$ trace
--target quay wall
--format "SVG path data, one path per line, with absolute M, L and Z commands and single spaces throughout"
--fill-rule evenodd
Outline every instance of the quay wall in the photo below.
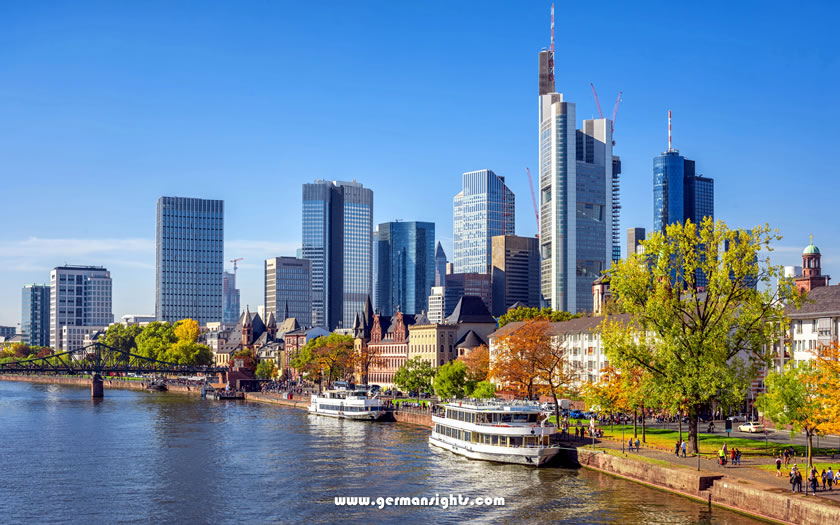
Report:
M 49 384 L 58 384 L 76 386 L 90 388 L 90 377 L 80 377 L 36 375 L 10 375 L 0 374 L 0 380 L 7 381 Z M 106 390 L 110 388 L 115 388 L 141 391 L 145 390 L 145 382 L 141 381 L 130 381 L 111 378 L 107 376 L 103 376 L 103 382 Z M 201 395 L 201 387 L 173 384 L 167 385 L 169 392 L 196 395 Z
M 427 412 L 419 412 L 395 410 L 391 412 L 395 421 L 401 423 L 423 426 L 431 429 L 433 427 L 431 414 Z
M 245 401 L 287 406 L 305 410 L 308 408 L 310 401 L 308 395 L 299 397 L 294 394 L 292 399 L 286 399 L 278 394 L 255 392 L 245 392 Z

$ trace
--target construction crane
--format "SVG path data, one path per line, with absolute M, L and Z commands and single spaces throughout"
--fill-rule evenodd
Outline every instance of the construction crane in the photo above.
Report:
M 531 174 L 529 168 L 526 167 L 526 171 L 528 176 L 530 188 L 535 214 L 537 226 L 537 238 L 539 237 L 540 223 L 539 214 L 539 210 L 537 202 L 535 195 L 533 183 Z
M 237 265 L 238 261 L 244 260 L 244 258 L 236 258 L 229 261 L 233 263 L 234 275 L 234 282 L 235 282 L 237 271 Z
M 612 115 L 611 126 L 611 135 L 614 135 L 615 123 L 619 106 L 623 92 L 620 90 L 615 103 L 614 110 Z M 594 84 L 590 82 L 590 84 L 599 114 L 599 118 L 603 119 L 604 117 L 600 103 Z M 614 139 L 612 143 L 615 147 L 615 143 Z

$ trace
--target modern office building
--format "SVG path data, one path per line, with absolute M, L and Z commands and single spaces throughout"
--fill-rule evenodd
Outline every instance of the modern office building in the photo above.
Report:
M 714 179 L 695 175 L 695 161 L 686 159 L 675 149 L 670 149 L 654 158 L 654 231 L 663 232 L 668 225 L 689 220 L 698 225 L 706 217 L 714 218 Z
M 641 248 L 641 242 L 645 240 L 645 229 L 639 227 L 627 228 L 626 256 L 628 259 L 631 255 L 639 252 Z
M 387 316 L 394 315 L 397 310 L 407 314 L 418 314 L 427 310 L 427 300 L 435 278 L 435 224 L 428 222 L 397 222 L 380 223 L 376 239 L 377 265 L 376 303 L 379 312 Z
M 454 261 L 455 273 L 476 273 L 489 274 L 491 265 L 491 237 L 498 235 L 515 235 L 515 200 L 513 192 L 506 186 L 504 177 L 498 176 L 490 170 L 480 170 L 462 174 L 462 189 L 454 198 Z
M 0 326 L 0 341 L 4 341 L 17 335 L 16 332 L 16 327 L 12 326 Z
M 288 318 L 296 319 L 300 327 L 312 327 L 311 274 L 312 264 L 310 260 L 293 257 L 276 257 L 265 260 L 265 316 L 273 314 L 278 325 Z
M 446 275 L 444 291 L 444 304 L 445 316 L 449 317 L 453 312 L 462 297 L 467 296 L 480 297 L 489 312 L 492 306 L 492 292 L 491 275 L 488 273 L 454 273 Z
M 363 310 L 367 297 L 372 294 L 373 256 L 373 192 L 357 182 L 332 181 L 316 180 L 314 184 L 303 184 L 302 257 L 311 261 L 312 324 L 332 330 L 337 327 L 352 327 L 356 313 Z
M 112 283 L 110 272 L 103 267 L 89 266 L 68 266 L 55 267 L 51 272 L 50 287 L 50 346 L 56 351 L 69 351 L 77 348 L 63 346 L 63 338 L 64 327 L 71 327 L 70 333 L 83 337 L 85 331 L 80 328 L 106 327 L 115 321 L 112 310 Z M 81 339 L 72 338 L 75 342 Z
M 32 346 L 45 347 L 50 346 L 50 285 L 31 284 L 23 286 L 22 293 L 21 328 L 22 342 Z
M 226 325 L 233 325 L 237 323 L 240 315 L 240 291 L 236 286 L 236 272 L 223 271 L 222 287 L 223 309 L 223 317 L 222 322 Z
M 443 286 L 433 286 L 428 301 L 428 310 L 427 317 L 430 323 L 442 323 L 445 317 L 445 295 Z
M 519 302 L 531 307 L 540 307 L 540 263 L 538 243 L 538 239 L 534 237 L 506 236 L 493 236 L 492 241 L 492 270 L 491 274 L 492 296 L 492 316 L 501 316 L 515 303 Z
M 542 303 L 556 310 L 579 312 L 592 310 L 592 284 L 610 264 L 614 257 L 617 238 L 614 234 L 617 192 L 613 184 L 620 169 L 620 159 L 612 154 L 612 122 L 608 119 L 584 120 L 581 130 L 576 129 L 576 108 L 574 103 L 566 101 L 561 93 L 554 92 L 553 52 L 545 50 L 539 54 L 539 174 L 541 285 Z
M 446 255 L 440 242 L 438 242 L 435 254 L 434 263 L 435 267 L 434 286 L 444 286 L 445 280 L 447 261 Z
M 161 197 L 157 202 L 156 255 L 156 291 L 155 314 L 158 320 L 172 322 L 189 318 L 197 321 L 202 325 L 223 320 L 224 204 L 222 200 L 175 197 Z

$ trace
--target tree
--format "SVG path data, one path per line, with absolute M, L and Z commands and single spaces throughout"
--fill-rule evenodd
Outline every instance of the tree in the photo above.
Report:
M 607 316 L 602 326 L 602 341 L 609 360 L 621 368 L 640 367 L 648 372 L 662 400 L 670 399 L 684 407 L 689 416 L 689 442 L 697 453 L 697 419 L 700 409 L 712 399 L 742 398 L 750 381 L 769 360 L 770 343 L 778 338 L 785 323 L 784 307 L 788 301 L 798 305 L 801 300 L 790 280 L 784 278 L 780 267 L 771 266 L 765 251 L 772 251 L 771 242 L 781 238 L 767 226 L 759 226 L 750 231 L 729 229 L 725 224 L 706 218 L 699 226 L 689 221 L 668 226 L 665 233 L 655 232 L 643 242 L 644 252 L 618 262 L 609 271 L 612 295 L 622 309 L 632 316 L 633 322 L 618 322 Z M 700 287 L 699 278 L 706 278 L 705 287 Z
M 496 394 L 496 385 L 488 381 L 481 381 L 475 385 L 475 387 L 469 395 L 474 398 L 482 399 L 483 398 L 494 398 Z
M 489 375 L 489 348 L 485 345 L 480 345 L 467 354 L 458 358 L 458 360 L 464 363 L 466 367 L 467 379 L 476 383 L 486 381 Z
M 152 359 L 158 359 L 158 356 L 162 356 L 178 339 L 175 334 L 173 326 L 167 322 L 156 322 L 151 323 L 143 328 L 141 332 L 135 337 L 135 341 L 138 355 Z
M 379 351 L 375 348 L 362 343 L 358 352 L 354 352 L 351 367 L 358 371 L 360 379 L 362 384 L 367 384 L 368 380 L 369 371 L 371 367 L 381 366 L 385 359 L 379 355 Z
M 352 373 L 353 355 L 353 337 L 332 333 L 331 334 L 313 339 L 306 343 L 300 350 L 293 360 L 293 367 L 305 373 L 307 378 L 313 381 L 317 380 L 320 389 L 322 380 L 325 376 L 329 384 L 335 378 L 342 377 L 349 369 Z
M 563 311 L 555 311 L 547 307 L 541 309 L 534 307 L 518 307 L 510 310 L 499 318 L 499 328 L 511 322 L 522 321 L 537 319 L 552 322 L 559 322 L 581 317 L 581 314 L 573 314 Z
M 629 393 L 625 388 L 625 384 L 623 375 L 619 370 L 612 366 L 605 366 L 601 373 L 599 381 L 585 384 L 583 390 L 583 396 L 590 410 L 594 410 L 610 414 L 611 416 L 617 412 L 625 412 L 628 408 L 627 398 Z M 612 430 L 612 418 L 610 418 Z
M 255 373 L 256 376 L 261 379 L 269 379 L 274 378 L 277 373 L 277 369 L 276 365 L 274 361 L 270 359 L 266 359 L 261 361 L 260 361 L 256 368 Z
M 840 345 L 833 343 L 829 345 L 820 347 L 816 362 L 816 388 L 819 399 L 823 422 L 821 428 L 826 434 L 840 434 L 840 396 L 837 395 L 836 388 L 840 381 Z
M 173 330 L 176 337 L 179 341 L 193 342 L 197 341 L 200 331 L 199 323 L 195 320 L 191 319 L 184 319 L 176 322 L 173 326 Z
M 117 350 L 127 353 L 136 353 L 137 344 L 135 339 L 143 332 L 143 328 L 138 325 L 133 325 L 127 326 L 120 323 L 109 325 L 104 335 L 100 336 L 99 342 Z
M 179 340 L 172 344 L 163 354 L 159 355 L 160 360 L 173 363 L 180 365 L 199 366 L 208 366 L 212 364 L 213 360 L 212 352 L 208 346 L 194 342 Z
M 467 393 L 467 387 L 468 381 L 466 365 L 461 361 L 456 360 L 439 367 L 434 379 L 434 390 L 437 396 L 441 399 L 459 399 L 464 397 Z
M 807 437 L 807 454 L 808 466 L 812 465 L 812 441 L 814 435 L 823 435 L 833 422 L 823 408 L 823 398 L 820 393 L 819 382 L 820 376 L 817 365 L 811 362 L 798 363 L 791 361 L 781 373 L 771 372 L 765 380 L 766 393 L 759 396 L 757 405 L 778 426 L 791 425 L 791 435 L 804 431 Z
M 415 392 L 419 395 L 422 392 L 429 392 L 432 388 L 432 381 L 435 375 L 435 371 L 431 367 L 430 363 L 418 357 L 416 357 L 406 361 L 396 372 L 393 379 L 395 384 L 401 389 L 408 393 Z

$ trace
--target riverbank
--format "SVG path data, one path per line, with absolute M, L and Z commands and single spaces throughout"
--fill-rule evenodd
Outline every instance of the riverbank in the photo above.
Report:
M 57 384 L 90 388 L 91 377 L 22 375 L 18 376 L 8 375 L 0 375 L 0 381 L 6 381 L 23 382 L 47 384 Z M 124 389 L 140 391 L 146 391 L 145 381 L 110 378 L 106 376 L 102 379 L 106 390 L 112 388 Z M 173 384 L 167 384 L 167 391 L 180 394 L 197 395 L 201 395 L 201 386 L 196 386 Z

